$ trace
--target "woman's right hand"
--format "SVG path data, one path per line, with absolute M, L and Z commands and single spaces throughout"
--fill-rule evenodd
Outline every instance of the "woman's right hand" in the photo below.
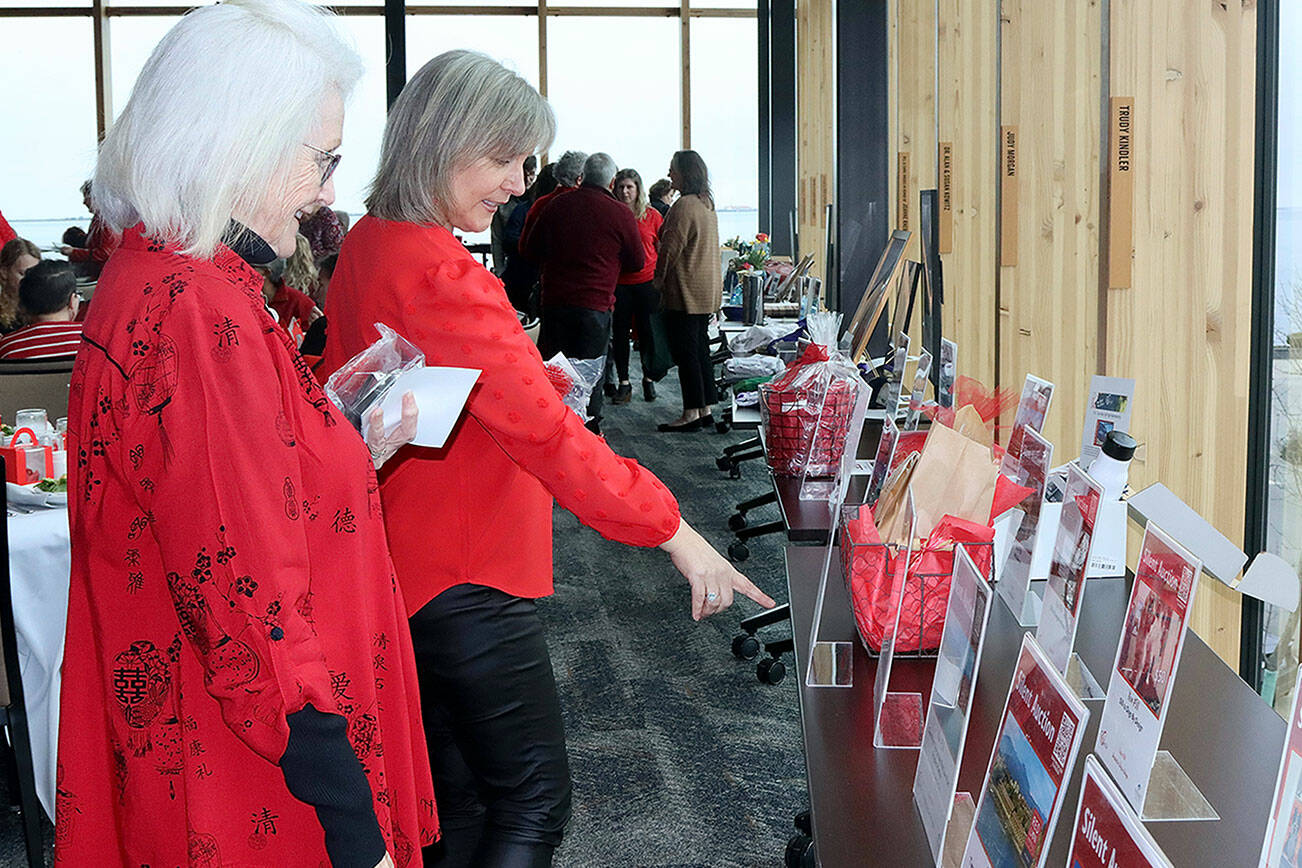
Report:
M 754 600 L 767 609 L 776 605 L 775 601 L 739 572 L 684 520 L 681 520 L 678 531 L 659 547 L 670 555 L 675 566 L 689 582 L 691 589 L 693 619 L 697 621 L 728 608 L 733 603 L 734 592 L 738 592 Z

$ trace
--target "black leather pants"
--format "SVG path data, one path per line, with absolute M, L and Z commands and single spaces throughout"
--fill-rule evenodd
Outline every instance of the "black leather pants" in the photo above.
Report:
M 552 852 L 561 840 L 570 815 L 571 790 L 562 719 L 547 647 L 534 602 L 481 586 L 466 584 L 449 588 L 410 617 L 425 728 L 442 836 L 440 844 L 425 850 L 426 864 L 440 868 L 543 868 L 552 864 Z

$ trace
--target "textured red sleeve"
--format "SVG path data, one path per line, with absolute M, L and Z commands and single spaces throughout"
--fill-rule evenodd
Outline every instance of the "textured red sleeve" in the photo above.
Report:
M 131 386 L 137 403 L 149 408 L 124 420 L 124 437 L 137 498 L 161 553 L 168 587 L 183 635 L 204 669 L 206 691 L 219 703 L 223 719 L 234 733 L 265 759 L 278 763 L 289 737 L 286 717 L 310 703 L 325 711 L 336 708 L 323 652 L 309 623 L 312 602 L 307 543 L 302 524 L 286 513 L 284 490 L 305 490 L 296 450 L 306 445 L 277 433 L 291 426 L 272 352 L 263 331 L 269 325 L 243 297 L 217 311 L 203 295 L 210 287 L 193 285 L 160 315 L 155 333 L 142 335 Z
M 0 212 L 0 247 L 17 237 L 17 233 L 10 225 Z
M 678 529 L 680 519 L 677 501 L 659 479 L 635 461 L 616 455 L 603 439 L 586 429 L 577 415 L 563 404 L 548 380 L 538 351 L 523 331 L 498 281 L 476 262 L 459 260 L 431 269 L 417 291 L 405 302 L 403 327 L 397 329 L 424 350 L 428 364 L 470 367 L 483 371 L 468 401 L 468 412 L 518 465 L 537 478 L 559 503 L 606 538 L 633 545 L 656 546 L 668 540 Z

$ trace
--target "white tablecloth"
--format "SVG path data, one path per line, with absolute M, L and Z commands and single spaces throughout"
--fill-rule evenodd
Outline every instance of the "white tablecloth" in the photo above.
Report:
M 50 509 L 8 517 L 8 530 L 12 592 L 20 667 L 31 735 L 33 759 L 38 796 L 50 817 L 54 817 L 60 685 L 70 576 L 70 547 L 67 509 Z

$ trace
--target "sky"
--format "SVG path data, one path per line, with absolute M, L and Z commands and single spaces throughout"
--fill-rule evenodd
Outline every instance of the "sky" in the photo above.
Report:
M 549 97 L 558 118 L 558 135 L 551 152 L 553 158 L 565 150 L 607 151 L 620 166 L 638 169 L 647 185 L 666 174 L 670 155 L 681 146 L 679 19 L 553 17 L 548 20 Z M 89 19 L 5 19 L 5 48 L 0 54 L 0 74 L 10 119 L 0 137 L 0 211 L 12 222 L 51 218 L 56 220 L 55 238 L 66 222 L 87 219 L 77 187 L 92 172 L 96 137 L 91 23 Z M 755 208 L 757 203 L 756 68 L 756 20 L 695 18 L 691 19 L 692 145 L 707 160 L 719 207 Z M 367 70 L 347 109 L 342 160 L 336 174 L 337 208 L 361 214 L 366 189 L 377 162 L 385 118 L 384 36 L 381 16 L 342 16 L 338 22 L 361 54 Z M 428 59 L 451 48 L 470 48 L 487 53 L 538 86 L 538 28 L 536 16 L 421 16 L 407 20 L 407 70 L 412 74 Z M 125 105 L 137 75 L 157 41 L 177 20 L 174 16 L 110 18 L 111 86 L 115 114 Z M 746 6 L 744 0 L 711 0 L 711 6 Z M 568 5 L 614 5 L 615 1 L 582 0 Z M 650 0 L 631 0 L 628 5 L 647 5 Z

